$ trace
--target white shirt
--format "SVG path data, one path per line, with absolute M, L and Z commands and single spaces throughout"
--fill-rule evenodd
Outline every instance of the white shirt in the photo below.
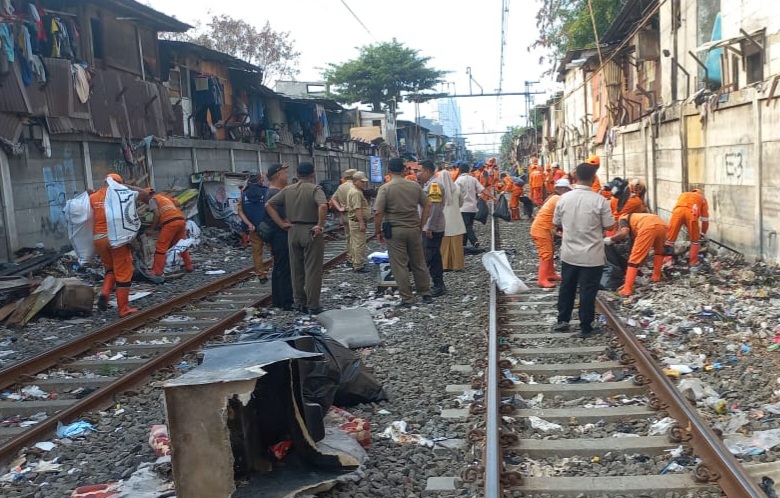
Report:
M 553 221 L 554 225 L 562 227 L 563 233 L 561 249 L 561 260 L 567 264 L 584 267 L 604 266 L 605 262 L 604 246 L 603 242 L 604 230 L 614 225 L 615 221 L 608 201 L 601 195 L 592 191 L 589 186 L 577 185 L 571 191 L 561 195 L 554 212 Z
M 466 173 L 462 173 L 455 182 L 459 187 L 463 193 L 463 202 L 460 208 L 460 212 L 475 213 L 478 211 L 477 204 L 478 195 L 482 193 L 485 189 L 476 178 L 473 177 Z

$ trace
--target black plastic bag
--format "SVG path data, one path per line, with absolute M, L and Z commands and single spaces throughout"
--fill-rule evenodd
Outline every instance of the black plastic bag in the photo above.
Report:
M 494 211 L 493 216 L 498 218 L 507 222 L 511 222 L 511 212 L 509 208 L 508 203 L 505 195 L 500 195 L 498 203 Z
M 478 209 L 474 219 L 482 223 L 482 224 L 486 224 L 489 214 L 489 209 L 487 203 L 480 197 L 477 202 L 477 207 Z
M 616 290 L 623 285 L 625 277 L 625 271 L 627 267 L 627 258 L 622 252 L 626 250 L 621 246 L 610 245 L 605 247 L 606 264 L 605 264 L 600 283 L 600 289 L 605 290 Z

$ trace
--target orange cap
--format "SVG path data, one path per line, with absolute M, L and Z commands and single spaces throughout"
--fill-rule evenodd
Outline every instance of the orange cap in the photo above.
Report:
M 109 172 L 108 177 L 119 183 L 123 183 L 123 179 L 122 178 L 119 174 L 115 173 L 110 173 Z
M 598 156 L 594 155 L 590 155 L 585 162 L 588 164 L 593 165 L 599 167 L 600 165 L 600 159 Z

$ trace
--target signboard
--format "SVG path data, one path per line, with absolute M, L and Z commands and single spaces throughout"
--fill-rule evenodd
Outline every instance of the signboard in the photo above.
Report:
M 370 181 L 373 183 L 382 183 L 384 179 L 382 168 L 382 164 L 380 156 L 369 156 L 370 168 Z

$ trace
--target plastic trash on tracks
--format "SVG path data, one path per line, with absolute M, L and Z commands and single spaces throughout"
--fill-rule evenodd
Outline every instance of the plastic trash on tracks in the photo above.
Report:
M 94 217 L 89 198 L 89 192 L 83 192 L 83 193 L 67 201 L 65 207 L 65 216 L 67 224 L 67 231 L 69 240 L 78 258 L 79 263 L 83 264 L 90 260 L 94 255 L 93 229 L 94 223 Z
M 506 294 L 516 294 L 526 292 L 530 290 L 515 274 L 508 260 L 504 251 L 492 251 L 483 255 L 482 259 L 483 265 L 496 283 L 499 289 Z
M 374 346 L 382 343 L 370 313 L 366 309 L 359 308 L 357 309 L 347 309 L 331 310 L 318 314 L 316 319 L 327 331 L 328 335 L 347 348 L 358 348 Z
M 108 177 L 107 179 L 108 187 L 105 202 L 105 208 L 109 242 L 112 248 L 120 247 L 131 242 L 141 228 L 141 222 L 137 214 L 136 207 L 137 192 L 130 189 Z

